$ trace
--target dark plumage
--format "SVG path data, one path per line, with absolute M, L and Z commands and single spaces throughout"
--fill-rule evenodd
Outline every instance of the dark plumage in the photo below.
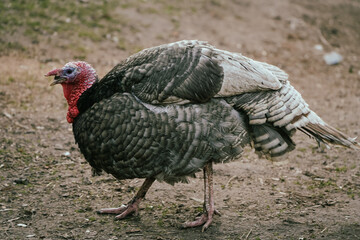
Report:
M 84 62 L 72 62 L 50 72 L 46 76 L 56 76 L 53 84 L 61 83 L 64 89 L 64 94 L 69 104 L 67 119 L 73 126 L 75 139 L 86 159 L 97 172 L 104 170 L 119 179 L 138 178 L 147 178 L 136 196 L 126 205 L 119 208 L 99 210 L 103 213 L 118 213 L 117 219 L 138 211 L 138 205 L 155 179 L 173 184 L 179 181 L 186 181 L 187 177 L 202 169 L 204 170 L 205 186 L 204 214 L 194 222 L 185 223 L 185 228 L 202 225 L 205 230 L 211 223 L 213 214 L 219 213 L 214 208 L 212 184 L 212 163 L 226 162 L 241 156 L 243 147 L 252 142 L 257 153 L 272 157 L 276 157 L 294 149 L 296 144 L 290 138 L 297 128 L 320 142 L 337 144 L 349 147 L 357 145 L 355 141 L 337 130 L 329 126 L 310 110 L 301 96 L 289 83 L 287 74 L 277 67 L 252 60 L 241 55 L 217 49 L 205 42 L 193 41 L 182 41 L 143 50 L 115 66 L 100 82 L 92 66 Z
M 246 129 L 245 114 L 241 115 L 237 112 L 222 99 L 215 99 L 203 104 L 174 105 L 153 107 L 151 110 L 143 105 L 140 100 L 128 93 L 118 93 L 95 104 L 89 109 L 75 118 L 73 125 L 74 136 L 84 156 L 95 169 L 104 170 L 119 179 L 156 177 L 157 179 L 172 183 L 179 181 L 203 168 L 208 161 L 219 162 L 229 160 L 239 155 L 244 145 L 250 141 Z

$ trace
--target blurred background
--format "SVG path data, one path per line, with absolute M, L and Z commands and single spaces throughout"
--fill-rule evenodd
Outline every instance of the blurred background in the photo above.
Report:
M 360 159 L 359 152 L 338 147 L 316 155 L 316 144 L 300 134 L 295 137 L 299 147 L 286 158 L 276 163 L 257 158 L 249 148 L 240 161 L 215 167 L 215 189 L 218 209 L 223 213 L 203 235 L 199 229 L 181 230 L 176 225 L 193 216 L 202 206 L 201 174 L 188 185 L 179 184 L 174 187 L 157 182 L 149 192 L 140 217 L 114 222 L 112 216 L 99 216 L 94 213 L 97 208 L 115 206 L 128 201 L 141 183 L 140 179 L 117 181 L 110 176 L 92 177 L 90 169 L 80 154 L 74 142 L 70 126 L 65 119 L 67 105 L 60 87 L 49 87 L 51 80 L 44 77 L 47 72 L 72 60 L 84 60 L 90 62 L 101 77 L 115 65 L 140 49 L 185 39 L 205 40 L 219 48 L 240 53 L 246 56 L 278 66 L 289 73 L 292 84 L 303 96 L 313 109 L 330 124 L 352 136 L 360 136 L 360 2 L 356 0 L 332 0 L 324 1 L 302 0 L 193 0 L 99 1 L 95 0 L 59 1 L 1 0 L 0 8 L 0 239 L 168 239 L 355 239 L 360 237 Z
M 205 40 L 219 47 L 252 55 L 257 58 L 284 57 L 281 51 L 297 48 L 301 49 L 304 55 L 317 52 L 312 48 L 318 44 L 317 51 L 339 48 L 344 51 L 352 49 L 353 53 L 358 50 L 353 48 L 359 41 L 359 31 L 360 27 L 358 1 L 315 1 L 268 1 L 264 0 L 254 1 L 239 0 L 229 1 L 222 0 L 170 1 L 161 0 L 121 1 L 112 0 L 102 1 L 81 0 L 75 1 L 54 1 L 50 0 L 34 1 L 21 0 L 11 1 L 5 0 L 0 3 L 1 16 L 0 21 L 0 50 L 2 55 L 14 52 L 21 53 L 44 62 L 78 59 L 106 64 L 118 62 L 121 58 L 147 47 L 183 39 L 196 39 Z

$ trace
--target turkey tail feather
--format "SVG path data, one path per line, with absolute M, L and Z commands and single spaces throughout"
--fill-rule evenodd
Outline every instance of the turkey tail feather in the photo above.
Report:
M 265 154 L 267 156 L 273 157 L 277 157 L 291 151 L 295 148 L 295 143 L 291 139 L 288 132 L 284 129 L 278 128 L 267 123 L 260 125 L 254 125 L 250 126 L 252 131 L 251 130 L 251 135 L 254 143 L 254 147 L 256 151 L 259 155 Z
M 308 124 L 304 126 L 299 129 L 300 130 L 309 136 L 315 138 L 317 141 L 322 142 L 340 145 L 347 147 L 351 147 L 355 148 L 360 149 L 359 145 L 356 141 L 356 138 L 351 138 L 345 135 L 345 134 L 330 126 L 325 123 L 325 124 L 308 123 Z

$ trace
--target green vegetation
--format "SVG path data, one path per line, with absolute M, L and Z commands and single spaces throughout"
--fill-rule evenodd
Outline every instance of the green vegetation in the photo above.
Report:
M 310 190 L 317 189 L 321 189 L 329 187 L 336 187 L 337 189 L 337 186 L 334 180 L 330 179 L 326 181 L 314 181 L 313 184 L 309 185 L 308 188 Z
M 69 49 L 74 53 L 73 58 L 81 60 L 86 60 L 87 54 L 92 50 L 84 48 L 84 42 L 104 43 L 108 46 L 112 46 L 121 50 L 125 50 L 131 53 L 141 50 L 144 46 L 140 46 L 127 38 L 120 38 L 121 34 L 135 34 L 141 32 L 143 28 L 147 29 L 151 26 L 152 22 L 144 23 L 134 23 L 124 15 L 125 12 L 134 10 L 142 15 L 151 15 L 162 16 L 170 21 L 173 26 L 174 32 L 181 28 L 178 18 L 185 12 L 193 14 L 206 5 L 210 4 L 216 7 L 226 7 L 219 2 L 221 1 L 213 1 L 209 2 L 204 0 L 190 1 L 173 1 L 155 0 L 145 1 L 141 0 L 133 1 L 122 1 L 112 0 L 102 1 L 98 0 L 92 1 L 78 1 L 66 0 L 62 1 L 42 0 L 33 1 L 31 0 L 4 0 L 0 2 L 0 54 L 8 54 L 15 51 L 29 55 L 31 55 L 38 45 L 47 44 L 54 48 Z M 166 39 L 166 36 L 159 36 L 160 39 Z
M 113 32 L 120 32 L 122 27 L 126 26 L 126 22 L 122 16 L 113 12 L 117 4 L 116 0 L 108 1 L 72 1 L 68 0 L 64 1 L 57 1 L 43 0 L 39 1 L 23 0 L 6 0 L 0 2 L 0 53 L 6 53 L 10 50 L 15 50 L 23 52 L 27 50 L 25 46 L 32 44 L 38 44 L 52 36 L 69 41 L 68 46 L 76 45 L 78 38 L 87 39 L 96 42 L 106 39 L 106 33 Z
M 24 31 L 27 35 L 31 35 L 36 32 L 41 34 L 45 34 L 48 32 L 65 32 L 70 33 L 71 31 L 79 29 L 104 28 L 106 22 L 113 21 L 118 22 L 119 19 L 113 19 L 110 14 L 111 10 L 115 7 L 116 1 L 90 1 L 82 4 L 81 1 L 54 1 L 44 0 L 40 1 L 22 0 L 17 0 L 13 1 L 5 0 L 0 3 L 1 14 L 0 15 L 0 30 L 4 30 L 13 33 L 18 30 L 18 27 L 24 27 Z
M 142 24 L 134 24 L 122 14 L 124 10 L 133 9 L 142 14 L 147 15 L 161 15 L 167 18 L 171 15 L 171 20 L 174 30 L 179 29 L 180 25 L 176 17 L 181 15 L 184 10 L 189 9 L 193 14 L 199 6 L 199 4 L 206 4 L 206 1 L 200 0 L 192 2 L 152 0 L 154 1 L 118 1 L 114 0 L 100 1 L 76 1 L 66 0 L 62 1 L 40 0 L 36 1 L 28 0 L 4 0 L 0 2 L 0 54 L 8 54 L 14 51 L 30 54 L 33 46 L 40 45 L 46 43 L 56 47 L 67 49 L 71 49 L 74 53 L 74 58 L 84 60 L 89 50 L 83 47 L 84 41 L 97 42 L 116 42 L 115 47 L 122 50 L 128 50 L 135 53 L 144 47 L 135 45 L 119 37 L 120 33 L 127 32 L 136 33 L 141 31 L 140 27 L 148 28 L 152 23 Z M 156 9 L 151 2 L 156 3 Z M 211 4 L 217 5 L 214 0 Z
M 346 166 L 342 166 L 340 167 L 336 167 L 335 170 L 336 172 L 343 173 L 347 172 L 347 170 L 348 170 Z

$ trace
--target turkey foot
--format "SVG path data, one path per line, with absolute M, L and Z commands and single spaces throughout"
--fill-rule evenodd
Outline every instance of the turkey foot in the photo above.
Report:
M 212 162 L 206 164 L 203 170 L 204 174 L 204 213 L 194 221 L 190 222 L 185 222 L 183 225 L 184 228 L 195 227 L 203 225 L 202 230 L 203 231 L 204 231 L 209 227 L 212 222 L 214 214 L 219 215 L 221 215 L 219 211 L 216 210 L 214 204 L 213 183 L 213 173 Z
M 215 209 L 212 210 L 214 211 L 207 212 L 207 211 L 202 214 L 201 216 L 197 217 L 195 221 L 189 222 L 185 222 L 183 225 L 184 229 L 185 228 L 195 227 L 203 225 L 202 232 L 203 232 L 209 227 L 212 222 L 213 218 L 214 213 L 215 214 L 220 216 L 221 215 L 220 212 Z
M 129 202 L 128 205 L 122 205 L 121 207 L 117 208 L 107 208 L 98 210 L 97 213 L 102 214 L 119 214 L 114 217 L 117 219 L 122 219 L 128 216 L 129 215 L 134 214 L 135 216 L 138 215 L 139 205 L 139 204 L 141 201 L 141 199 L 135 199 L 135 198 Z
M 97 213 L 102 214 L 120 214 L 114 217 L 117 219 L 122 219 L 128 216 L 129 215 L 133 214 L 137 215 L 139 210 L 139 205 L 140 203 L 144 198 L 148 190 L 152 184 L 155 180 L 154 178 L 146 178 L 146 179 L 137 193 L 133 199 L 126 205 L 122 205 L 121 207 L 117 208 L 107 208 L 97 211 Z

